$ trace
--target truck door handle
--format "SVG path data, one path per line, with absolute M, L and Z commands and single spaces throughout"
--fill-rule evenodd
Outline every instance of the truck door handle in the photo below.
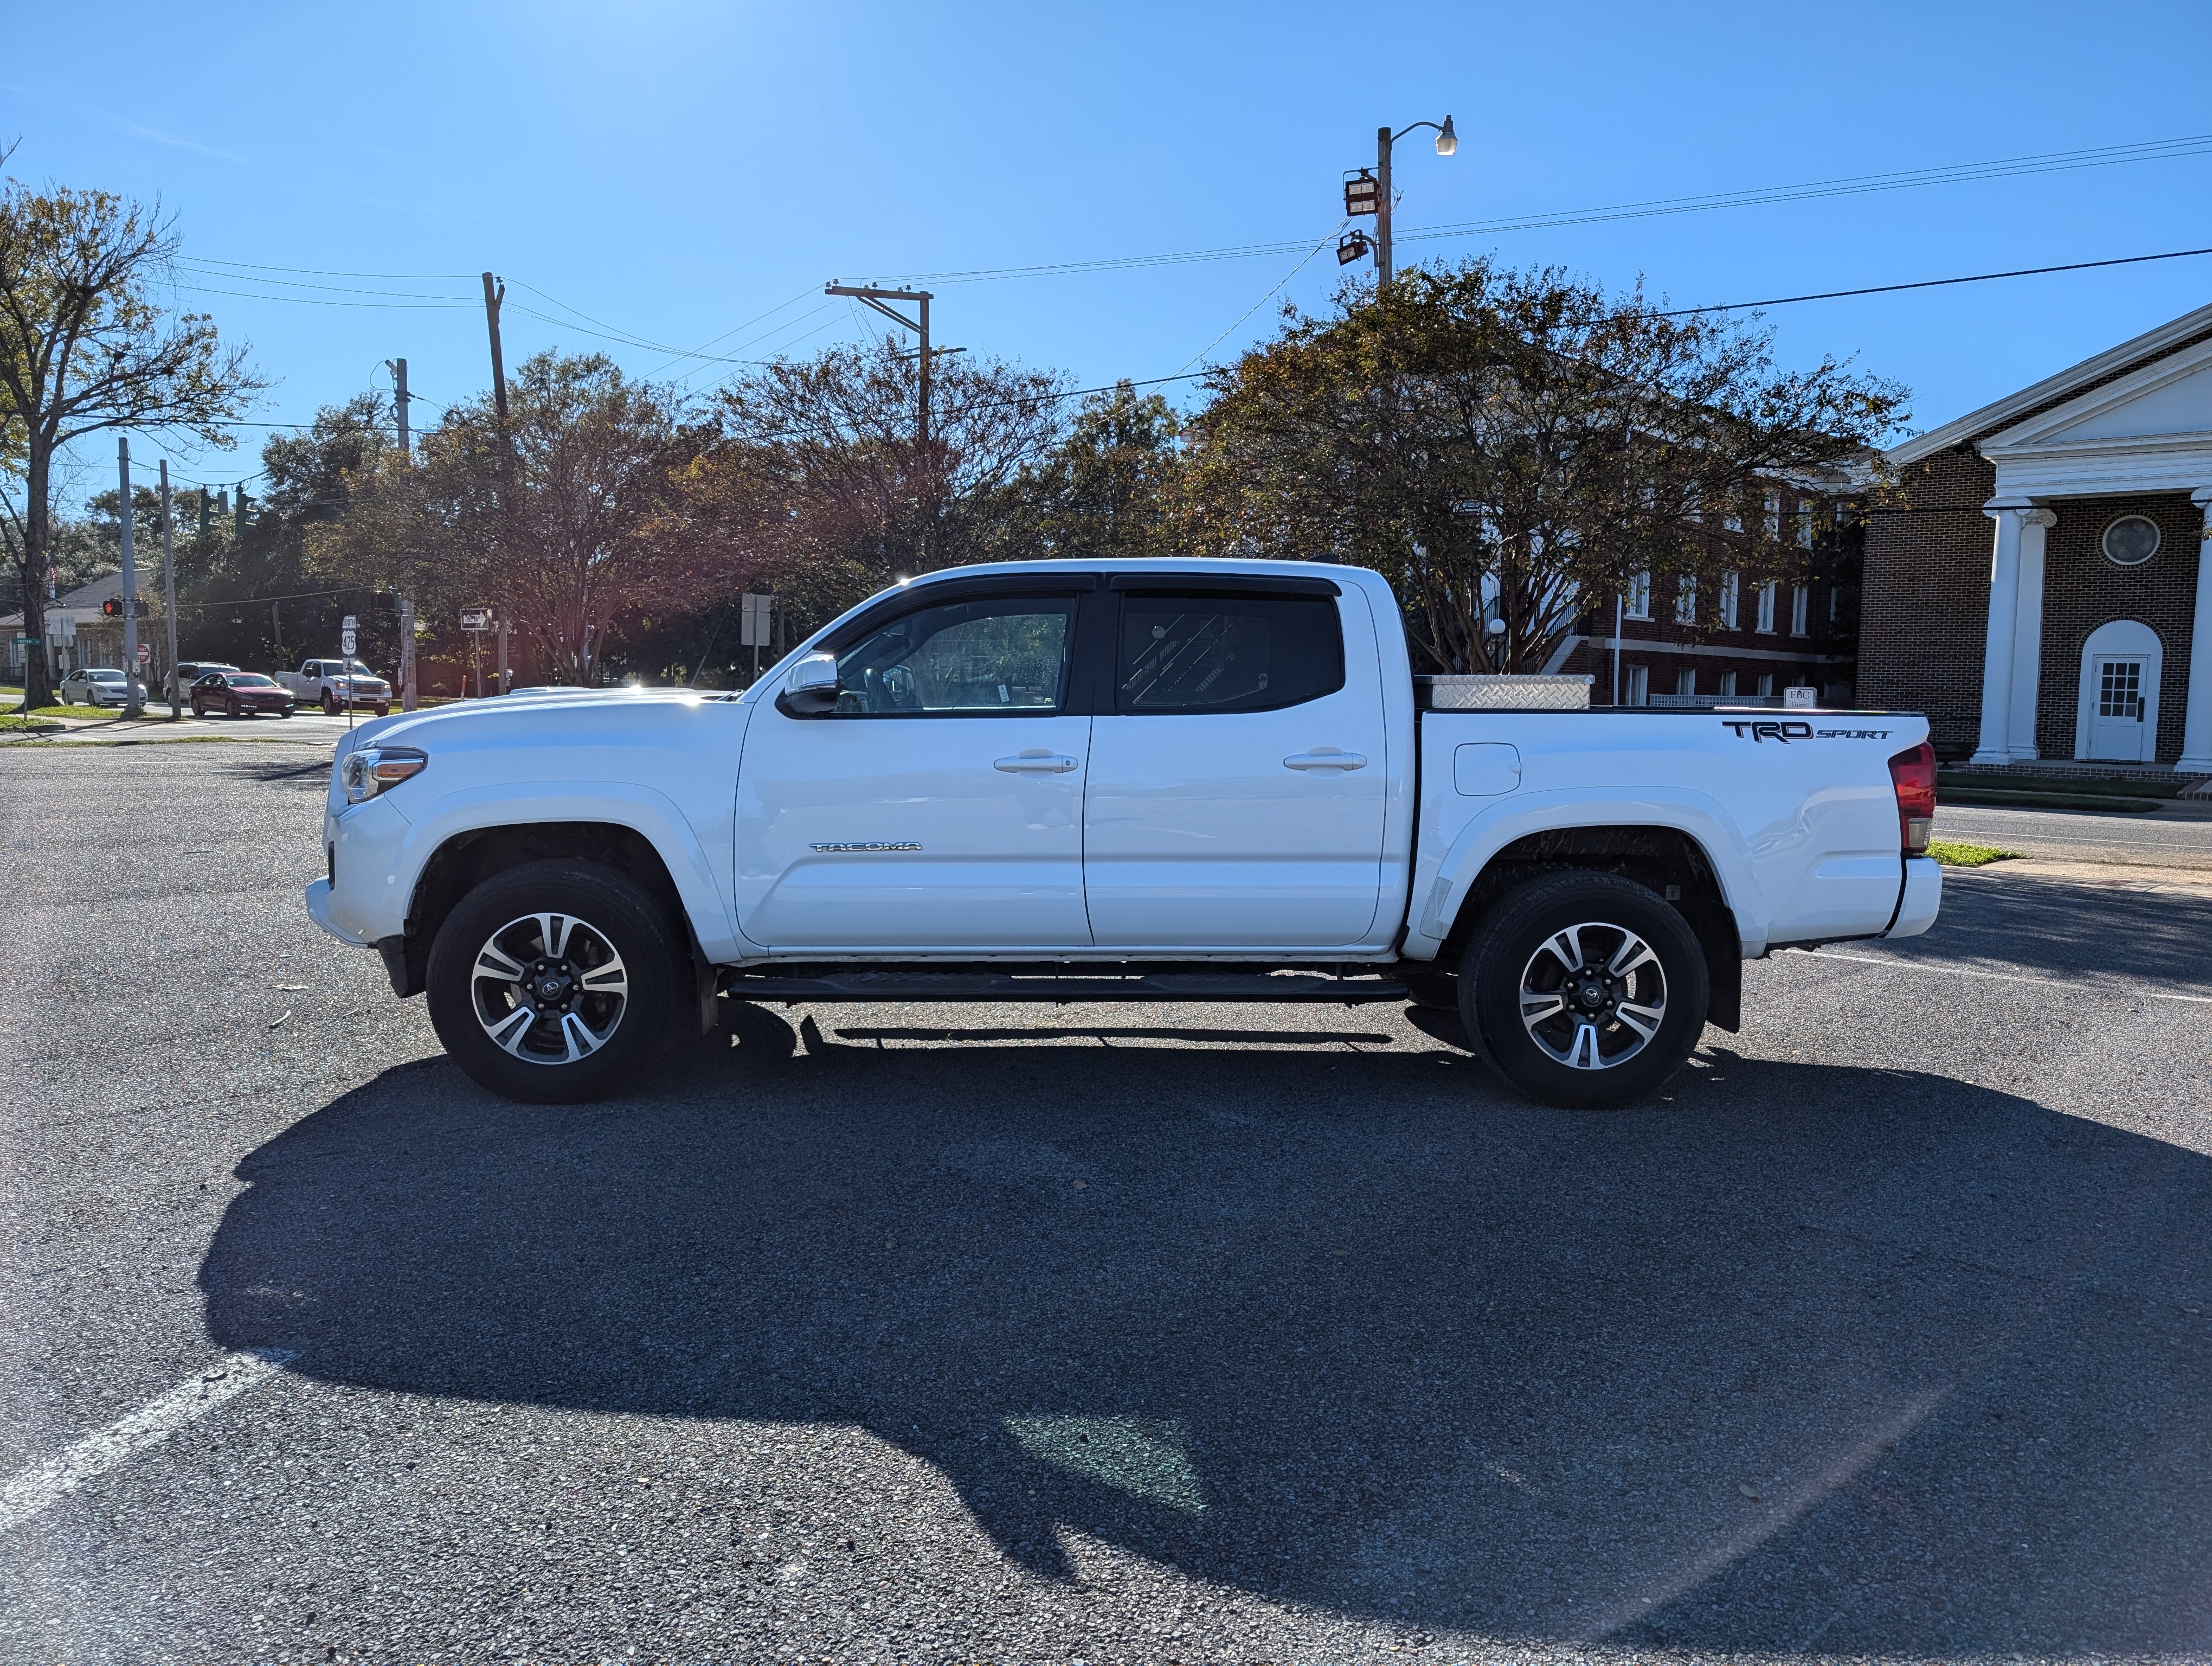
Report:
M 1284 759 L 1285 767 L 1299 770 L 1326 769 L 1356 770 L 1365 767 L 1368 760 L 1364 755 L 1329 747 L 1320 747 L 1308 752 L 1291 756 Z
M 1066 773 L 1079 768 L 1079 760 L 1072 757 L 1054 754 L 1044 749 L 1028 749 L 1020 753 L 995 760 L 994 767 L 1000 771 L 1010 773 Z

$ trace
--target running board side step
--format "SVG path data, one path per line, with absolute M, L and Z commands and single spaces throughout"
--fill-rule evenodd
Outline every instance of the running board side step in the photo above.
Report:
M 1411 1000 L 1407 985 L 1393 976 L 1337 977 L 1322 974 L 1207 973 L 1154 973 L 1134 975 L 1024 975 L 963 971 L 844 970 L 799 976 L 733 969 L 724 976 L 722 994 L 745 1001 L 819 1002 L 853 1001 L 1225 1002 L 1357 1004 Z

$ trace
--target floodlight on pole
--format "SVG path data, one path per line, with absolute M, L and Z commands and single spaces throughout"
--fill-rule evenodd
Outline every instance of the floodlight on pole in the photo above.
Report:
M 1438 135 L 1435 142 L 1435 150 L 1439 155 L 1449 157 L 1456 152 L 1456 139 L 1451 117 L 1448 114 L 1438 131 Z

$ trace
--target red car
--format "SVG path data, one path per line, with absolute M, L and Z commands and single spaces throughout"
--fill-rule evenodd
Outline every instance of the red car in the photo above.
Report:
M 190 702 L 194 716 L 206 718 L 210 708 L 221 708 L 228 717 L 238 719 L 268 711 L 287 719 L 294 714 L 294 696 L 264 675 L 241 672 L 211 672 L 191 684 Z

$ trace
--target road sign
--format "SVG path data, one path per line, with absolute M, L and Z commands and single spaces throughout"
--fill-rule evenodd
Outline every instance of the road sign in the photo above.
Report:
M 343 631 L 350 633 L 357 630 L 357 617 L 351 615 L 343 617 L 341 627 Z
M 149 644 L 142 643 L 137 646 L 137 655 L 138 662 L 143 666 L 148 663 L 151 657 L 151 648 Z
M 773 595 L 748 593 L 741 596 L 740 645 L 745 647 L 769 647 L 772 641 L 773 610 L 775 599 Z
M 489 630 L 491 627 L 491 611 L 487 608 L 463 609 L 459 614 L 460 626 L 465 631 L 481 632 Z
M 356 649 L 356 631 L 350 627 L 341 631 L 341 646 L 342 654 L 349 657 L 353 655 Z
M 28 635 L 17 635 L 11 639 L 14 645 L 20 647 L 39 646 L 40 638 Z

